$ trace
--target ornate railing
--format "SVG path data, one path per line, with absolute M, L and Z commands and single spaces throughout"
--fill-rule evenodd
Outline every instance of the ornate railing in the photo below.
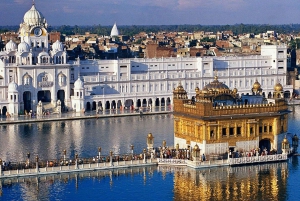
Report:
M 158 165 L 159 164 L 163 164 L 178 165 L 185 165 L 187 164 L 187 160 L 185 159 L 173 159 L 161 158 L 157 158 Z
M 228 161 L 229 165 L 236 165 L 252 163 L 257 163 L 270 162 L 283 161 L 288 159 L 287 154 L 277 154 L 273 155 L 257 156 L 249 157 L 233 158 L 229 158 Z

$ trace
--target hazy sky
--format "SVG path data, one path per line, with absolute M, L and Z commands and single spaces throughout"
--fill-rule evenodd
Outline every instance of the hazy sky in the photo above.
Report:
M 119 25 L 156 25 L 187 24 L 194 24 L 211 25 L 244 23 L 245 24 L 281 24 L 300 23 L 300 0 L 35 0 L 36 8 L 43 14 L 50 25 L 92 25 L 96 24 L 107 25 L 113 25 L 114 21 Z M 23 19 L 24 13 L 31 8 L 32 0 L 0 0 L 0 25 L 19 25 Z

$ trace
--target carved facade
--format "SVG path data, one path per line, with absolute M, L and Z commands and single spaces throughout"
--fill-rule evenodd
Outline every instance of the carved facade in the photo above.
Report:
M 261 86 L 257 80 L 253 85 L 252 92 L 253 93 L 239 96 L 237 88 L 231 90 L 223 83 L 218 81 L 217 75 L 214 80 L 208 84 L 201 90 L 196 86 L 196 96 L 191 99 L 187 99 L 187 94 L 181 84 L 173 91 L 174 113 L 174 126 L 175 144 L 179 144 L 182 147 L 192 146 L 193 147 L 197 144 L 201 150 L 201 154 L 223 154 L 229 151 L 240 151 L 245 152 L 253 149 L 281 151 L 281 142 L 287 130 L 287 118 L 288 110 L 286 101 L 281 95 L 283 91 L 282 85 L 278 83 L 275 85 L 272 99 L 266 99 L 262 94 Z

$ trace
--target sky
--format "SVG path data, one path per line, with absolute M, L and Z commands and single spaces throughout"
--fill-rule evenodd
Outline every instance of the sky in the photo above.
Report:
M 116 22 L 119 25 L 173 25 L 190 24 L 213 25 L 230 25 L 243 23 L 244 24 L 296 24 L 300 23 L 300 0 L 35 0 L 36 7 L 45 17 L 49 25 L 55 26 L 60 25 L 112 25 Z M 24 14 L 32 7 L 32 0 L 0 0 L 0 26 L 13 25 L 19 25 L 23 20 Z

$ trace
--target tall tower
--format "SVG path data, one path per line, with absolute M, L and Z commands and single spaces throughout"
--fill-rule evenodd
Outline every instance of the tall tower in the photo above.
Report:
M 8 103 L 9 101 L 8 111 L 9 113 L 14 115 L 18 115 L 19 111 L 19 99 L 18 90 L 18 86 L 13 80 L 10 84 L 9 82 L 8 91 Z
M 80 79 L 80 75 L 74 84 L 74 99 L 73 97 L 72 102 L 73 108 L 74 108 L 76 112 L 81 112 L 85 107 L 85 90 L 83 81 Z
M 36 9 L 34 1 L 33 0 L 33 4 L 30 10 L 26 12 L 23 19 L 23 23 L 20 24 L 19 35 L 20 39 L 21 37 L 21 42 L 26 42 L 29 46 L 33 54 L 34 59 L 33 63 L 37 63 L 36 57 L 37 57 L 39 53 L 44 51 L 47 52 L 49 47 L 48 40 L 48 34 L 47 29 L 48 25 L 45 18 L 44 17 L 41 12 L 40 12 Z

